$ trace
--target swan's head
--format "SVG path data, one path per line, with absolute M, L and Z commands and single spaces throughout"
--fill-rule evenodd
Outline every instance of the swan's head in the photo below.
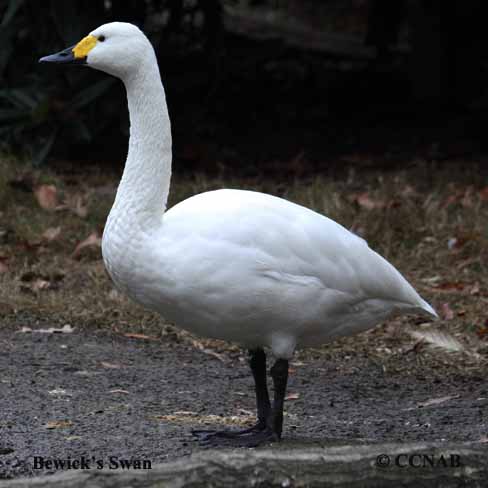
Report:
M 133 24 L 120 22 L 113 22 L 101 26 L 91 32 L 77 44 L 55 54 L 43 57 L 38 61 L 42 63 L 82 64 L 105 72 L 123 79 L 133 72 L 138 70 L 142 62 L 149 56 L 153 56 L 154 51 L 149 41 L 142 31 Z

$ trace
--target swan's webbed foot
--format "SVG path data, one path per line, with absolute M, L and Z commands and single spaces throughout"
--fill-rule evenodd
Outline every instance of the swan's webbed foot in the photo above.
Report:
M 196 437 L 200 442 L 206 442 L 210 438 L 214 437 L 219 438 L 235 438 L 248 435 L 262 431 L 266 428 L 264 423 L 259 422 L 253 426 L 246 429 L 238 430 L 224 430 L 220 431 L 216 430 L 191 430 L 192 435 Z
M 193 431 L 192 433 L 198 437 L 199 444 L 205 447 L 212 447 L 216 446 L 223 447 L 256 447 L 265 443 L 279 441 L 278 435 L 270 429 L 265 427 L 264 429 L 256 430 L 252 428 L 241 431 Z

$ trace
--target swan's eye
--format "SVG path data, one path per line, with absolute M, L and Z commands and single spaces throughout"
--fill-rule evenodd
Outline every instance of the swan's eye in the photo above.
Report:
M 98 38 L 98 41 L 103 42 L 104 42 L 106 38 L 105 37 L 104 35 L 100 35 Z

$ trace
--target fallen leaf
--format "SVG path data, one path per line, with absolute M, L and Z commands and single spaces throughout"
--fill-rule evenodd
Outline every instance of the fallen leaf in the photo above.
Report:
M 438 286 L 437 283 L 441 280 L 441 276 L 439 275 L 435 275 L 433 276 L 421 279 L 421 281 L 432 284 L 432 286 Z
M 34 281 L 31 286 L 31 289 L 34 291 L 48 290 L 51 286 L 51 285 L 50 281 L 39 278 Z
M 27 252 L 32 253 L 36 253 L 38 252 L 42 242 L 41 240 L 35 241 L 33 241 L 21 240 L 18 245 L 18 249 L 20 250 L 21 249 Z
M 63 389 L 56 389 L 48 391 L 48 394 L 55 396 L 62 396 L 64 395 L 68 396 L 72 396 L 72 394 Z
M 40 207 L 46 210 L 54 210 L 58 205 L 57 188 L 53 185 L 39 185 L 34 191 L 35 196 Z
M 466 207 L 472 206 L 472 200 L 471 196 L 472 192 L 472 187 L 467 187 L 469 188 L 454 190 L 456 189 L 452 189 L 454 193 L 448 196 L 445 201 L 441 204 L 441 208 L 445 209 L 451 205 L 459 203 L 463 206 Z
M 248 416 L 253 416 L 255 415 L 254 412 L 243 408 L 241 408 L 237 410 L 239 413 Z
M 82 218 L 86 218 L 88 214 L 88 209 L 85 203 L 82 195 L 78 194 L 68 197 L 64 208 L 68 209 L 76 215 Z
M 61 227 L 52 227 L 45 230 L 42 235 L 42 238 L 48 242 L 50 242 L 56 239 L 60 236 L 61 232 Z
M 459 398 L 459 395 L 451 395 L 449 396 L 435 398 L 422 402 L 417 405 L 417 408 L 430 407 L 428 406 L 438 405 L 452 399 Z
M 408 197 L 417 196 L 418 194 L 418 192 L 410 185 L 406 185 L 400 192 L 402 196 L 408 198 Z
M 355 196 L 354 200 L 359 206 L 364 208 L 368 210 L 379 209 L 386 207 L 384 201 L 374 200 L 369 196 L 368 192 L 363 192 Z
M 473 207 L 473 189 L 472 187 L 468 187 L 465 191 L 463 196 L 460 201 L 461 205 L 465 208 L 469 208 Z
M 297 393 L 289 393 L 285 398 L 285 400 L 295 400 L 300 398 L 300 395 Z
M 121 365 L 119 364 L 102 361 L 101 362 L 100 364 L 104 367 L 110 369 L 117 369 L 121 368 Z
M 466 284 L 461 282 L 443 282 L 441 283 L 435 284 L 431 287 L 433 291 L 450 293 L 456 292 L 460 292 L 464 290 L 466 286 Z
M 456 268 L 459 270 L 462 270 L 467 267 L 473 264 L 481 262 L 480 261 L 480 256 L 476 256 L 476 257 L 469 258 L 461 261 L 457 264 Z
M 73 425 L 71 421 L 69 420 L 60 420 L 56 421 L 50 421 L 46 423 L 45 428 L 48 429 L 66 428 L 71 426 Z
M 482 201 L 488 201 L 488 186 L 487 186 L 480 190 L 479 194 Z
M 480 286 L 478 282 L 474 283 L 472 287 L 471 287 L 469 291 L 470 295 L 479 295 L 480 291 Z
M 78 257 L 83 249 L 94 246 L 96 247 L 100 247 L 101 245 L 101 241 L 102 241 L 97 232 L 93 232 L 84 240 L 78 244 L 72 254 L 73 257 Z
M 488 319 L 485 319 L 485 321 L 483 324 L 479 325 L 478 329 L 476 332 L 479 338 L 483 338 L 486 336 L 488 336 Z
M 75 214 L 77 215 L 81 218 L 86 218 L 88 214 L 88 209 L 86 205 L 84 203 L 81 197 L 79 197 L 76 202 L 76 204 L 74 210 Z
M 450 400 L 460 398 L 460 395 L 450 395 L 448 396 L 441 397 L 437 398 L 433 398 L 419 403 L 414 407 L 410 407 L 405 409 L 403 409 L 408 411 L 417 409 L 418 408 L 430 407 L 431 406 L 440 405 L 440 404 Z
M 227 362 L 226 358 L 222 355 L 208 348 L 198 340 L 191 340 L 192 345 L 201 352 L 205 354 L 209 355 L 217 359 L 223 363 Z
M 73 373 L 76 375 L 83 376 L 93 376 L 101 374 L 98 372 L 84 370 L 80 370 Z
M 454 317 L 454 313 L 452 309 L 450 307 L 448 303 L 443 303 L 440 308 L 441 315 L 444 320 L 452 320 Z
M 126 337 L 130 338 L 148 340 L 159 340 L 155 337 L 137 333 L 124 333 L 123 335 Z

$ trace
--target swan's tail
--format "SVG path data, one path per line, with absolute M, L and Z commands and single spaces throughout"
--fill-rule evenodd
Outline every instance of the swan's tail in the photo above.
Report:
M 434 319 L 439 319 L 439 317 L 437 313 L 433 307 L 426 301 L 419 297 L 420 299 L 419 304 L 413 308 L 415 311 L 428 316 Z

